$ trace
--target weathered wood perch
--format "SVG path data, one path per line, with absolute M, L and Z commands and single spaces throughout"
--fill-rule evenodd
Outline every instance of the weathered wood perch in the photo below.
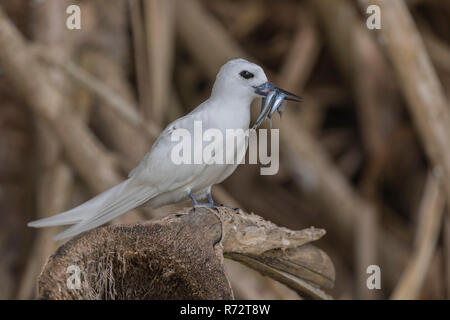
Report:
M 63 245 L 49 258 L 38 280 L 40 299 L 233 299 L 233 293 L 223 266 L 223 256 L 236 260 L 292 288 L 303 298 L 322 299 L 332 298 L 319 289 L 333 287 L 335 274 L 332 262 L 323 251 L 309 244 L 325 235 L 325 230 L 312 228 L 296 231 L 276 226 L 256 215 L 219 207 L 218 211 L 206 208 L 198 208 L 168 216 L 160 220 L 127 225 L 114 225 L 95 229 L 77 236 Z M 71 275 L 69 266 L 79 268 L 81 282 L 79 288 L 69 288 L 67 284 Z

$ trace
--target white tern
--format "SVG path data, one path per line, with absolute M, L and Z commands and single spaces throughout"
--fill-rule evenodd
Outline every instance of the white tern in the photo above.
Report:
M 233 164 L 203 163 L 177 164 L 172 161 L 172 150 L 178 142 L 173 140 L 171 136 L 176 129 L 184 129 L 193 134 L 195 122 L 201 121 L 203 130 L 212 129 L 219 130 L 225 137 L 227 129 L 237 129 L 248 130 L 250 123 L 250 105 L 257 96 L 265 97 L 274 91 L 281 93 L 281 99 L 271 99 L 271 106 L 264 106 L 259 118 L 264 118 L 272 107 L 271 116 L 285 98 L 289 100 L 300 101 L 300 97 L 276 87 L 270 83 L 261 67 L 244 59 L 233 59 L 223 65 L 217 75 L 210 97 L 188 114 L 174 121 L 165 128 L 154 143 L 149 153 L 146 154 L 140 164 L 131 172 L 126 180 L 75 208 L 51 217 L 31 222 L 27 225 L 33 227 L 43 227 L 63 225 L 73 225 L 55 237 L 56 240 L 67 238 L 104 224 L 125 213 L 139 206 L 148 205 L 154 208 L 191 199 L 194 206 L 215 206 L 211 193 L 212 185 L 220 183 L 234 172 L 241 159 L 236 159 Z M 247 139 L 236 142 L 234 153 L 244 155 L 248 145 Z M 196 201 L 208 198 L 208 203 L 202 204 Z M 278 100 L 277 105 L 273 107 L 273 100 Z M 201 146 L 205 145 L 205 141 L 199 141 Z M 258 119 L 258 125 L 263 119 Z

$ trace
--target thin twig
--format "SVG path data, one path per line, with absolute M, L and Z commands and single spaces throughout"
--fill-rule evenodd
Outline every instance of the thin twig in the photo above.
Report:
M 403 299 L 415 299 L 419 298 L 421 288 L 425 280 L 429 266 L 433 257 L 440 230 L 444 210 L 445 200 L 445 193 L 442 192 L 441 179 L 435 173 L 430 173 L 427 179 L 423 196 L 419 211 L 419 223 L 418 221 L 415 242 L 415 250 L 407 267 L 399 281 L 391 297 L 396 300 Z
M 143 17 L 141 5 L 141 0 L 129 0 L 130 14 L 132 29 L 133 41 L 133 45 L 135 64 L 136 81 L 137 83 L 140 109 L 144 113 L 150 110 L 151 103 L 150 100 L 150 92 L 148 89 L 150 81 L 149 79 L 148 68 L 147 53 L 145 43 L 145 39 Z
M 166 120 L 165 117 L 170 93 L 171 81 L 174 40 L 175 0 L 149 0 L 144 2 L 145 22 L 147 38 L 146 40 L 149 65 L 148 74 L 150 75 L 151 109 L 150 116 L 154 123 L 161 124 Z

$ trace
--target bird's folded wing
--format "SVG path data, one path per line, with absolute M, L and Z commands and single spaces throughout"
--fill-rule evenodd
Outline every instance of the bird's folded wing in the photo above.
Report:
M 153 145 L 151 150 L 145 156 L 139 165 L 129 173 L 129 177 L 134 180 L 138 181 L 142 184 L 149 185 L 158 190 L 159 193 L 171 191 L 180 188 L 194 180 L 199 176 L 206 166 L 205 164 L 176 164 L 172 159 L 172 151 L 175 146 L 181 142 L 172 140 L 172 133 L 177 129 L 184 129 L 189 131 L 193 140 L 194 120 L 201 120 L 198 113 L 191 113 L 173 122 L 167 126 L 159 136 Z M 192 139 L 191 146 L 195 143 Z

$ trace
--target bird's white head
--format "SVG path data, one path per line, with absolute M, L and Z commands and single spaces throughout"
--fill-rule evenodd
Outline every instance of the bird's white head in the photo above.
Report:
M 250 102 L 259 95 L 255 92 L 255 88 L 267 82 L 267 77 L 261 67 L 244 59 L 238 58 L 240 59 L 233 59 L 224 64 L 221 68 L 216 77 L 216 80 L 213 87 L 211 96 L 219 98 L 229 98 L 238 99 Z

